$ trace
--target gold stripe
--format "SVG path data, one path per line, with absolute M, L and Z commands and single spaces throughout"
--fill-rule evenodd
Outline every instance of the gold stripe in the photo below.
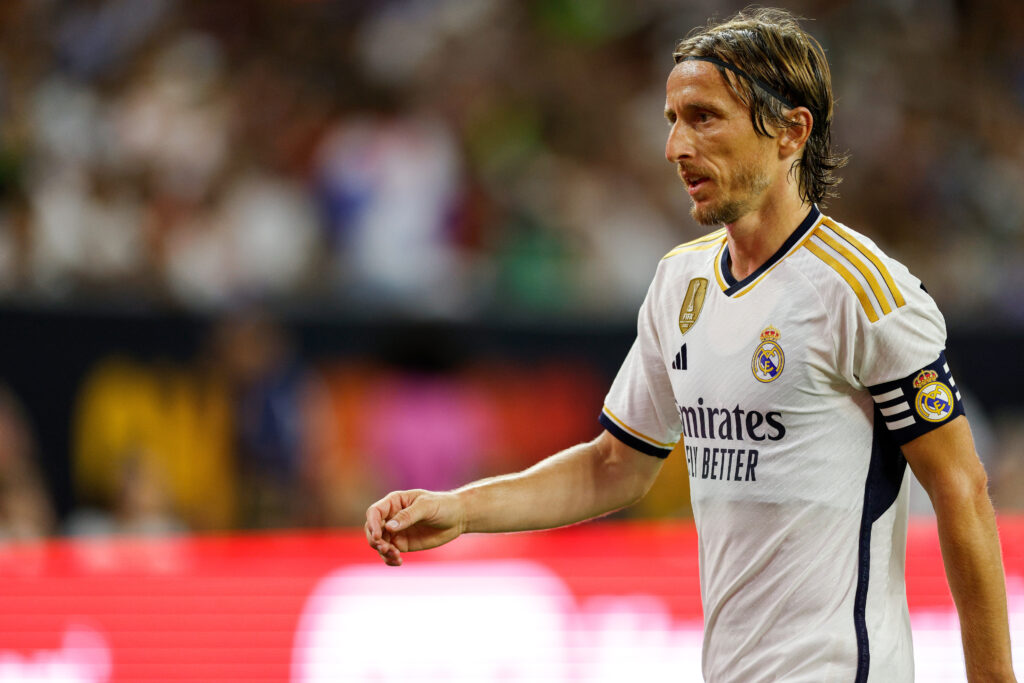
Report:
M 691 246 L 692 247 L 678 247 L 661 258 L 664 260 L 682 253 L 694 252 L 711 249 L 718 246 L 717 242 L 707 244 Z
M 648 443 L 664 448 L 672 449 L 675 445 L 673 442 L 668 444 L 659 442 L 628 426 L 611 411 L 606 405 L 603 409 L 606 414 L 613 419 L 613 421 L 626 431 Z
M 721 275 L 721 270 L 722 250 L 727 246 L 727 241 L 723 241 L 722 245 L 715 257 L 713 268 L 718 283 L 723 292 L 728 291 L 728 286 L 724 281 Z
M 833 230 L 851 244 L 878 269 L 891 293 L 898 308 L 904 306 L 906 303 L 889 272 L 873 252 L 865 248 L 838 224 L 826 217 L 823 221 L 827 226 Z
M 681 244 L 675 247 L 662 258 L 664 259 L 686 251 L 697 251 L 712 248 L 717 245 L 717 242 L 724 236 L 725 230 L 724 228 L 713 233 L 689 242 Z
M 810 237 L 816 228 L 812 226 L 798 243 L 788 252 L 774 264 L 764 273 L 738 293 L 733 296 L 733 298 L 739 298 L 752 290 L 753 287 L 757 284 L 789 256 L 800 248 Z
M 715 241 L 720 238 L 725 234 L 726 230 L 724 227 L 701 237 L 679 245 L 680 246 L 686 246 L 702 242 Z
M 823 230 L 819 228 L 815 232 L 816 236 L 830 246 L 858 270 L 868 283 L 877 300 L 881 307 L 883 317 L 892 311 L 887 299 L 873 274 L 856 259 L 851 251 L 834 239 Z
M 878 317 L 868 298 L 866 293 L 857 279 L 844 268 L 831 256 L 820 247 L 812 241 L 806 241 L 806 248 L 841 275 L 847 283 L 855 292 L 870 321 L 877 322 Z

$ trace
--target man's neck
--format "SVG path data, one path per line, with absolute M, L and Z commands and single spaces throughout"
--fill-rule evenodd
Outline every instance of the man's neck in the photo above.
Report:
M 780 201 L 766 202 L 758 209 L 742 217 L 734 223 L 726 225 L 729 254 L 732 274 L 737 281 L 743 280 L 775 254 L 785 241 L 801 223 L 811 209 L 811 205 L 803 201 L 794 193 Z

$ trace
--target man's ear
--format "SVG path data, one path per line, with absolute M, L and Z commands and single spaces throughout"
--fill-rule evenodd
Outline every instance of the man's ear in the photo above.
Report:
M 805 107 L 797 107 L 787 112 L 787 118 L 794 124 L 783 128 L 778 132 L 780 157 L 784 158 L 798 154 L 800 150 L 806 143 L 811 133 L 814 121 L 810 110 Z

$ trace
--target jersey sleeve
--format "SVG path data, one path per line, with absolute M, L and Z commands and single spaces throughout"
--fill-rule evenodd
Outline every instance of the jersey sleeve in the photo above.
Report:
M 841 363 L 848 368 L 851 383 L 868 389 L 874 401 L 877 419 L 881 420 L 894 440 L 901 445 L 964 414 L 960 395 L 945 357 L 946 326 L 937 305 L 918 280 L 900 263 L 877 252 L 879 295 L 866 303 L 847 300 L 844 325 L 848 328 L 837 336 Z
M 659 458 L 667 457 L 679 439 L 681 427 L 671 386 L 651 312 L 650 294 L 639 312 L 637 337 L 618 372 L 607 395 L 599 419 L 602 425 L 617 439 L 637 450 Z

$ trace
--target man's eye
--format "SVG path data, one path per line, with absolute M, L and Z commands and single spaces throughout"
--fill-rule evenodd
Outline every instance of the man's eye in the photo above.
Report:
M 711 120 L 712 116 L 709 112 L 698 112 L 695 117 L 697 121 L 701 123 L 705 123 Z

